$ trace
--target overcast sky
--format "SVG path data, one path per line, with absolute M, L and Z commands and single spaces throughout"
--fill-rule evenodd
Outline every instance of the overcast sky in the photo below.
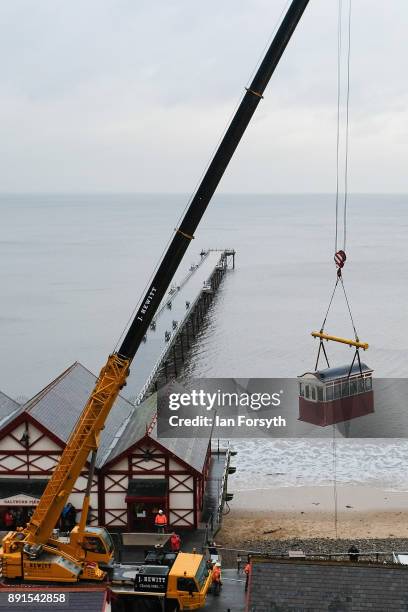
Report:
M 10 0 L 0 3 L 0 192 L 82 191 L 192 192 L 255 66 L 287 0 L 155 0 Z M 335 185 L 337 0 L 311 0 L 219 189 L 228 192 L 333 192 Z M 351 71 L 350 191 L 368 192 L 408 192 L 408 80 L 407 73 L 408 41 L 408 5 L 406 0 L 353 0 Z

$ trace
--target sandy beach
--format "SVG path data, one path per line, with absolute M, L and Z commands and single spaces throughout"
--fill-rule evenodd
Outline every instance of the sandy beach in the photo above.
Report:
M 365 486 L 337 486 L 337 535 L 335 527 L 335 493 L 333 487 L 325 486 L 285 487 L 263 489 L 259 488 L 235 492 L 230 513 L 225 516 L 222 528 L 217 539 L 223 545 L 240 545 L 249 541 L 265 541 L 298 538 L 337 538 L 341 539 L 402 538 L 408 537 L 407 511 L 408 507 L 408 492 L 393 491 Z

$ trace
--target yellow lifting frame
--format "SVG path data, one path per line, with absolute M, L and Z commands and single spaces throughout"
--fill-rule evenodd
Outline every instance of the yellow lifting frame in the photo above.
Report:
M 318 332 L 314 331 L 310 334 L 315 338 L 319 338 L 322 340 L 332 341 L 345 344 L 366 350 L 369 348 L 369 344 L 358 341 L 360 340 L 355 340 L 343 338 L 327 334 L 323 332 Z

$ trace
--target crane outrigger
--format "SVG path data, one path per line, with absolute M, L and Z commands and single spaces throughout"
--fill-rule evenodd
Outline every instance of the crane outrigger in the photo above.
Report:
M 31 581 L 54 582 L 76 582 L 80 580 L 103 580 L 113 563 L 113 545 L 107 530 L 101 527 L 85 526 L 89 502 L 89 485 L 85 495 L 80 522 L 72 531 L 66 541 L 53 536 L 53 530 L 73 488 L 91 453 L 90 473 L 93 471 L 100 433 L 111 409 L 128 377 L 131 364 L 161 302 L 187 249 L 194 237 L 194 233 L 263 95 L 265 89 L 307 5 L 310 0 L 293 0 L 234 116 L 207 170 L 178 227 L 119 349 L 110 355 L 100 373 L 95 386 L 70 436 L 65 448 L 30 521 L 25 528 L 6 534 L 0 552 L 3 578 Z

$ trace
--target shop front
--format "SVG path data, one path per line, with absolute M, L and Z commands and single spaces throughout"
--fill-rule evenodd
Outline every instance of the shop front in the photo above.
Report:
M 129 480 L 128 488 L 126 498 L 128 518 L 128 524 L 131 531 L 137 532 L 152 532 L 155 528 L 155 517 L 161 508 L 168 515 L 168 485 L 166 479 L 157 479 L 141 478 Z
M 30 518 L 49 480 L 43 479 L 0 478 L 0 528 L 3 530 L 25 525 Z M 10 514 L 14 518 L 11 523 Z

